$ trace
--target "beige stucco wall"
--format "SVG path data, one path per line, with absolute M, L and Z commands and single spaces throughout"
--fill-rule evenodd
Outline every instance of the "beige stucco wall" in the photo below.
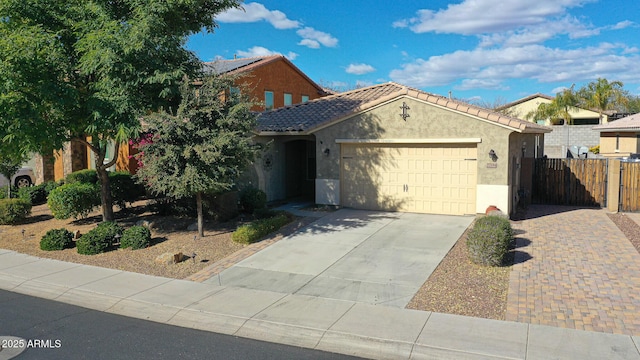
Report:
M 638 136 L 640 133 L 632 132 L 602 132 L 600 135 L 600 155 L 607 157 L 621 157 L 628 156 L 632 153 L 640 153 L 640 139 Z M 619 142 L 618 147 L 616 150 L 617 137 L 619 136 Z
M 487 184 L 504 185 L 508 184 L 508 141 L 511 130 L 464 115 L 407 97 L 398 99 L 389 103 L 328 127 L 316 131 L 316 150 L 318 154 L 318 165 L 317 178 L 322 179 L 340 179 L 340 145 L 336 143 L 334 139 L 435 139 L 480 138 L 481 142 L 477 144 L 478 152 L 478 183 Z M 493 149 L 497 156 L 497 168 L 487 168 L 487 163 L 493 162 L 489 157 L 488 152 Z M 404 121 L 400 115 L 403 101 L 411 108 L 408 112 L 410 116 Z M 326 157 L 322 153 L 326 148 L 330 148 L 330 156 Z

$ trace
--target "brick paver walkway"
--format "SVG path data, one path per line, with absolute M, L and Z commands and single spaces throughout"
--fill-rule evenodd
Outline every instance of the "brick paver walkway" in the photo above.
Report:
M 534 205 L 527 209 L 527 219 L 513 223 L 517 239 L 516 263 L 511 271 L 506 320 L 585 330 L 640 336 L 640 254 L 608 217 L 606 210 Z

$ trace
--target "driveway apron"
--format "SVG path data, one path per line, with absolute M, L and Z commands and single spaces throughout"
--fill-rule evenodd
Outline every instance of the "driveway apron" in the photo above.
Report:
M 472 221 L 474 217 L 469 217 L 369 211 L 342 209 L 322 218 L 305 228 L 240 262 L 205 282 L 231 286 L 362 302 L 404 308 Z
M 515 223 L 517 250 L 515 264 L 511 273 L 506 320 L 585 330 L 640 336 L 640 255 L 624 235 L 608 217 L 606 210 L 553 206 L 534 205 L 528 209 L 526 219 Z

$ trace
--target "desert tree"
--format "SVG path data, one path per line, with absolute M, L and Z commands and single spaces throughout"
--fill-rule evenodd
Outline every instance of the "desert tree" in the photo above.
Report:
M 256 123 L 256 114 L 249 110 L 255 104 L 244 95 L 248 91 L 236 91 L 233 78 L 222 76 L 209 76 L 200 84 L 186 82 L 182 87 L 180 104 L 176 111 L 164 111 L 144 117 L 145 129 L 150 136 L 140 147 L 140 167 L 137 174 L 138 179 L 156 194 L 178 199 L 196 197 L 198 233 L 200 237 L 204 237 L 202 201 L 203 195 L 209 193 L 219 193 L 231 189 L 241 174 L 253 160 L 258 149 L 252 140 Z
M 122 0 L 0 0 L 0 141 L 30 151 L 47 154 L 72 140 L 85 144 L 94 155 L 96 169 L 101 186 L 102 218 L 106 221 L 113 220 L 113 209 L 107 169 L 115 164 L 117 156 L 106 161 L 107 147 L 114 142 L 116 155 L 119 146 L 138 133 L 140 126 L 140 116 L 177 102 L 179 98 L 179 84 L 185 77 L 197 78 L 201 69 L 201 63 L 194 53 L 185 48 L 187 36 L 204 30 L 213 31 L 216 26 L 215 16 L 225 10 L 240 6 L 240 0 L 150 0 L 146 1 Z

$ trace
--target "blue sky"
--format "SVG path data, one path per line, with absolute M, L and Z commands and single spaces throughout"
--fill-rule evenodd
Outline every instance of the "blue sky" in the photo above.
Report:
M 283 54 L 311 78 L 322 85 L 345 89 L 391 81 L 447 96 L 450 90 L 455 98 L 489 103 L 512 101 L 537 92 L 551 95 L 575 83 L 577 88 L 599 77 L 625 82 L 625 89 L 636 95 L 640 95 L 640 4 L 635 0 L 498 0 L 418 1 L 354 0 L 344 1 L 265 0 L 243 2 L 243 10 L 230 10 L 215 17 L 219 26 L 213 34 L 197 34 L 190 37 L 187 46 L 204 61 L 276 54 Z

